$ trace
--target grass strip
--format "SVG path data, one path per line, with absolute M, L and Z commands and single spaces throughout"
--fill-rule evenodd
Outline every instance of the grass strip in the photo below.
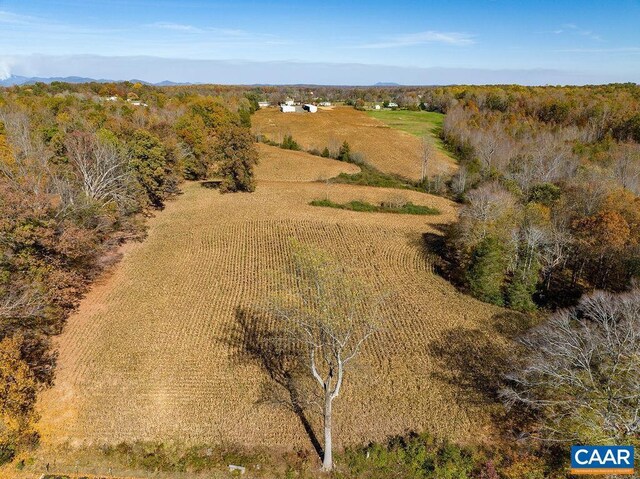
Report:
M 377 205 L 357 200 L 342 204 L 327 199 L 322 200 L 314 200 L 309 203 L 312 206 L 327 207 L 359 212 L 373 212 L 418 215 L 437 215 L 441 213 L 438 209 L 421 205 L 416 205 L 410 202 L 405 203 L 401 206 L 393 206 L 382 203 L 383 204 Z

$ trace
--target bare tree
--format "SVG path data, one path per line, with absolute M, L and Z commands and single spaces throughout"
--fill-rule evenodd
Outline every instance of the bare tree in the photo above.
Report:
M 428 174 L 428 168 L 435 154 L 435 149 L 431 140 L 426 136 L 421 139 L 421 180 L 423 183 L 426 179 Z
M 545 240 L 542 245 L 539 258 L 541 262 L 542 272 L 545 282 L 547 288 L 549 288 L 551 283 L 553 272 L 564 266 L 568 258 L 570 249 L 572 242 L 572 238 L 567 226 L 559 221 L 553 224 L 546 233 Z
M 483 239 L 488 233 L 490 226 L 511 210 L 516 204 L 514 197 L 498 183 L 494 182 L 482 186 L 469 192 L 467 196 L 468 204 L 463 207 L 460 212 L 461 222 L 463 226 L 470 226 L 469 231 L 478 236 L 478 240 Z
M 39 136 L 33 134 L 33 127 L 29 116 L 26 112 L 17 109 L 11 110 L 0 110 L 0 122 L 4 125 L 6 135 L 12 150 L 12 157 L 9 164 L 0 161 L 0 174 L 22 189 L 30 191 L 37 195 L 46 193 L 52 177 L 49 161 L 51 154 Z
M 87 197 L 104 204 L 122 199 L 125 195 L 129 175 L 126 168 L 127 159 L 115 145 L 99 138 L 94 134 L 83 132 L 75 132 L 69 136 L 66 145 L 69 157 L 77 172 L 83 192 Z
M 39 295 L 32 291 L 24 290 L 22 291 L 9 291 L 0 296 L 0 332 L 4 325 L 4 322 L 14 320 L 24 320 L 39 315 L 45 307 L 43 302 Z
M 294 243 L 293 268 L 291 278 L 293 285 L 292 289 L 271 301 L 267 312 L 278 321 L 283 332 L 283 339 L 289 345 L 294 344 L 301 348 L 308 372 L 320 388 L 322 396 L 318 404 L 322 412 L 324 428 L 323 470 L 333 469 L 332 446 L 332 417 L 333 401 L 339 396 L 347 369 L 362 349 L 364 344 L 379 328 L 382 318 L 381 308 L 382 300 L 375 297 L 367 286 L 356 280 L 352 274 L 348 274 L 339 263 L 314 249 Z
M 597 292 L 582 299 L 576 308 L 558 312 L 546 323 L 530 332 L 522 341 L 528 353 L 521 367 L 507 376 L 508 386 L 500 393 L 508 406 L 521 405 L 537 413 L 540 420 L 539 438 L 552 441 L 582 441 L 588 443 L 624 443 L 640 434 L 640 330 L 640 289 L 618 295 L 604 292 Z
M 470 144 L 473 148 L 483 170 L 489 172 L 495 170 L 500 171 L 504 171 L 510 160 L 516 150 L 516 145 L 513 139 L 508 136 L 501 125 L 497 123 L 493 123 L 483 130 L 480 129 L 474 130 L 469 134 L 469 140 Z
M 640 146 L 631 144 L 622 145 L 614 159 L 613 173 L 615 178 L 619 184 L 633 193 L 640 194 Z
M 458 169 L 456 173 L 452 176 L 451 183 L 451 188 L 454 193 L 458 195 L 463 194 L 466 190 L 469 175 L 467 170 L 465 166 L 461 165 Z

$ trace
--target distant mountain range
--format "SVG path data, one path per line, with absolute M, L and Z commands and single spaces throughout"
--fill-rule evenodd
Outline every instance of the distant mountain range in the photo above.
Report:
M 84 77 L 71 76 L 67 77 L 29 77 L 14 75 L 12 75 L 4 80 L 0 80 L 0 86 L 7 87 L 17 85 L 32 85 L 39 82 L 49 84 L 53 82 L 78 83 L 87 83 L 91 82 L 104 83 L 109 83 L 114 82 L 114 80 L 102 79 L 96 79 Z M 190 85 L 192 83 L 179 83 L 166 80 L 158 83 L 152 83 L 140 80 L 133 79 L 129 82 L 135 83 L 139 82 L 145 84 L 159 86 L 167 86 Z
M 92 82 L 99 83 L 106 83 L 121 82 L 126 80 L 97 79 L 85 77 L 72 76 L 64 77 L 28 77 L 16 75 L 13 75 L 0 81 L 0 87 L 8 87 L 18 85 L 32 85 L 36 83 L 42 83 L 49 84 L 53 82 L 76 83 L 88 83 Z M 160 82 L 154 83 L 136 79 L 131 79 L 130 82 L 158 86 L 179 86 L 200 84 L 202 83 L 176 82 L 165 80 Z M 392 82 L 379 82 L 372 85 L 376 87 L 390 87 L 401 86 L 400 84 Z M 288 86 L 321 86 L 310 84 L 292 84 Z M 280 84 L 255 84 L 251 86 L 276 86 Z

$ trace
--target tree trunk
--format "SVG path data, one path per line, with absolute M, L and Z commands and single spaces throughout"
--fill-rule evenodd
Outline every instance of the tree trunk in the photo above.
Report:
M 324 443 L 323 466 L 323 470 L 328 471 L 332 470 L 333 466 L 332 453 L 332 414 L 332 400 L 330 392 L 327 390 L 325 393 L 324 416 Z

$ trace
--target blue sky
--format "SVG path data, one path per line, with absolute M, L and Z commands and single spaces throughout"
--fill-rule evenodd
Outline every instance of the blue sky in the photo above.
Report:
M 0 0 L 0 74 L 104 76 L 117 79 L 136 77 L 152 81 L 162 80 L 258 83 L 364 83 L 380 81 L 398 81 L 402 83 L 479 83 L 493 79 L 526 83 L 529 71 L 532 83 L 577 83 L 619 81 L 640 81 L 640 0 L 592 1 L 519 1 L 515 0 L 437 1 L 303 1 L 109 0 Z M 136 63 L 131 57 L 150 57 Z M 401 66 L 396 71 L 388 66 Z

